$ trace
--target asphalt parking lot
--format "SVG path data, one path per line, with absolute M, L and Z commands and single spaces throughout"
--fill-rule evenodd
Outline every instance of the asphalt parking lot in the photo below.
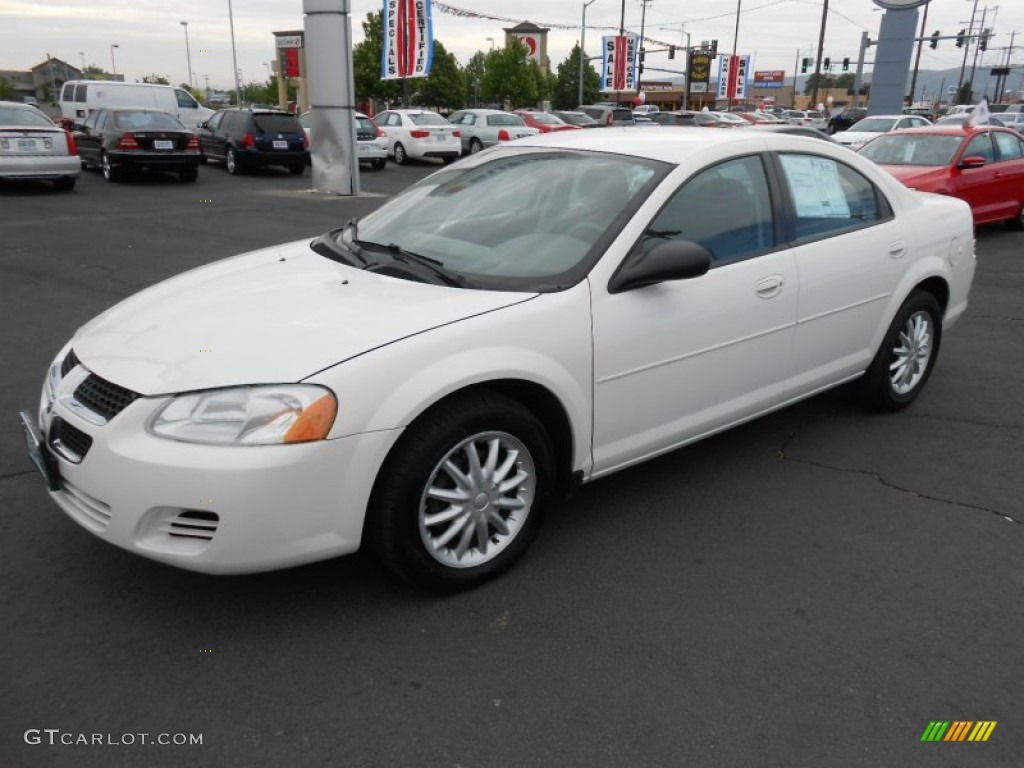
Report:
M 5 371 L 0 396 L 0 599 L 5 627 L 0 639 L 0 766 L 402 766 L 419 767 L 634 766 L 1019 766 L 1024 747 L 1022 639 L 1024 574 L 1024 234 L 987 226 L 978 235 L 979 267 L 967 316 L 943 339 L 939 365 L 921 398 L 908 411 L 886 416 L 867 414 L 838 390 L 591 485 L 550 516 L 538 542 L 510 574 L 480 589 L 450 598 L 424 596 L 393 582 L 364 555 L 253 577 L 210 577 L 179 571 L 115 550 L 79 528 L 52 504 L 26 457 L 16 411 L 35 407 L 46 366 L 74 329 L 115 302 L 165 277 L 245 250 L 315 235 L 366 212 L 439 165 L 389 166 L 363 174 L 363 197 L 334 199 L 309 193 L 310 179 L 274 170 L 236 178 L 211 164 L 192 185 L 168 175 L 114 185 L 87 171 L 70 195 L 35 184 L 0 185 L 0 349 Z M 933 720 L 998 722 L 986 743 L 921 743 L 926 726 Z M 201 744 L 144 744 L 139 734 L 195 737 Z

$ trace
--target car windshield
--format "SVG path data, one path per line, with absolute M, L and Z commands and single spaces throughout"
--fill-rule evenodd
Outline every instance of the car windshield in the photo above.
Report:
M 944 166 L 949 164 L 957 150 L 964 140 L 964 136 L 950 135 L 926 135 L 897 132 L 892 134 L 878 137 L 863 148 L 860 153 L 878 164 L 893 165 Z
M 881 118 L 869 117 L 861 120 L 853 124 L 849 130 L 851 133 L 860 132 L 871 132 L 882 133 L 891 131 L 896 122 L 897 118 Z
M 0 107 L 0 125 L 5 126 L 54 127 L 54 124 L 42 114 L 32 108 L 10 107 Z
M 408 115 L 412 122 L 416 125 L 449 125 L 448 121 L 437 114 L 432 112 L 422 112 L 420 113 L 412 113 Z
M 427 177 L 358 222 L 357 245 L 376 256 L 382 250 L 408 250 L 429 258 L 452 274 L 461 275 L 475 286 L 500 290 L 556 290 L 580 279 L 589 265 L 585 260 L 605 233 L 623 225 L 625 216 L 637 206 L 672 166 L 665 163 L 609 154 L 523 147 L 496 149 Z
M 174 117 L 169 114 L 157 111 L 120 111 L 114 113 L 114 127 L 123 130 L 184 130 L 184 126 Z

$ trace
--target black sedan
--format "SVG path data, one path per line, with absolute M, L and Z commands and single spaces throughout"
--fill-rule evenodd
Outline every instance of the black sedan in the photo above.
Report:
M 144 169 L 176 172 L 182 181 L 189 182 L 195 181 L 198 175 L 199 147 L 197 136 L 172 115 L 158 110 L 139 108 L 124 107 L 120 108 L 103 108 L 93 111 L 75 131 L 74 136 L 84 167 L 99 167 L 107 181 L 114 182 L 121 180 L 126 172 Z

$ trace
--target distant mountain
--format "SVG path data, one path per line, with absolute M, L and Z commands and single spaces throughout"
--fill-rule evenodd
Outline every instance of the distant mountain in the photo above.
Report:
M 914 102 L 942 100 L 950 87 L 956 88 L 960 74 L 960 67 L 943 70 L 931 70 L 919 69 L 914 96 Z M 973 85 L 976 101 L 985 96 L 992 102 L 995 97 L 996 77 L 989 74 L 993 65 L 979 66 L 975 70 Z M 1024 98 L 1024 72 L 1018 67 L 1014 67 L 1011 72 L 1006 89 L 1016 91 L 1016 98 L 1006 99 L 1012 101 Z M 800 76 L 797 80 L 797 89 L 802 92 L 807 76 Z M 963 76 L 965 81 L 971 79 L 971 67 L 969 61 Z M 907 85 L 908 93 L 913 72 L 908 72 Z M 865 77 L 865 82 L 870 83 L 870 72 Z

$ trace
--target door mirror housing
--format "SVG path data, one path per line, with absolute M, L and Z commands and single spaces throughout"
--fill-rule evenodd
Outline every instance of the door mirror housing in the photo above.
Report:
M 973 155 L 962 158 L 959 164 L 959 167 L 965 169 L 982 167 L 986 165 L 986 159 L 982 156 Z
M 611 279 L 609 286 L 609 293 L 619 293 L 664 282 L 696 278 L 707 273 L 711 265 L 711 255 L 704 247 L 695 242 L 687 240 L 669 240 L 658 245 L 645 255 L 639 250 L 631 254 Z

